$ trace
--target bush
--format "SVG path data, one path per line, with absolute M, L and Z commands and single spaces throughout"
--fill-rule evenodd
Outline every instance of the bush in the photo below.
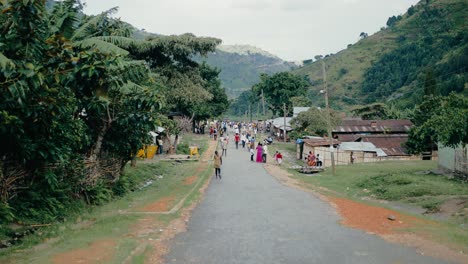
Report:
M 184 154 L 188 155 L 190 154 L 189 145 L 187 142 L 181 142 L 181 143 L 177 145 L 177 153 L 180 154 Z

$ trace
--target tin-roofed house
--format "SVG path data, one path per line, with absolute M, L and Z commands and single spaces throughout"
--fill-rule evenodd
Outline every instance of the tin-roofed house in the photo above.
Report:
M 334 128 L 332 132 L 334 138 L 336 138 L 340 141 L 345 142 L 352 142 L 357 140 L 363 135 L 379 135 L 402 134 L 408 134 L 409 130 L 413 125 L 410 120 L 366 120 L 344 119 L 342 123 Z

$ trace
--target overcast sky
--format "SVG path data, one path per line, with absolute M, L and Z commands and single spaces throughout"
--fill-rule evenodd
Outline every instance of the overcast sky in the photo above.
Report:
M 300 61 L 312 58 L 316 55 L 323 55 L 337 52 L 345 48 L 348 44 L 357 42 L 360 32 L 365 32 L 371 35 L 384 26 L 389 16 L 403 14 L 412 5 L 416 4 L 418 0 L 82 0 L 86 3 L 85 14 L 97 14 L 118 5 L 119 11 L 116 16 L 140 29 L 165 35 L 180 34 L 189 32 L 199 36 L 208 36 L 220 38 L 224 44 L 249 44 L 260 48 L 289 61 Z

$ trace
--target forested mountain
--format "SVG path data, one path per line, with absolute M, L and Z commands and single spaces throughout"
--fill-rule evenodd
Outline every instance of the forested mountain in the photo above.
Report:
M 208 65 L 219 68 L 221 70 L 220 77 L 228 95 L 231 98 L 239 96 L 241 92 L 250 89 L 252 86 L 260 81 L 259 77 L 261 73 L 271 74 L 284 71 L 289 71 L 297 66 L 294 63 L 286 62 L 271 54 L 258 48 L 246 45 L 222 45 L 217 48 L 216 52 L 211 53 L 205 58 L 200 58 L 198 59 L 206 61 Z
M 292 71 L 296 74 L 307 75 L 311 82 L 312 88 L 309 95 L 316 105 L 322 105 L 324 100 L 320 96 L 319 90 L 323 89 L 322 59 L 326 66 L 332 106 L 337 109 L 348 109 L 352 106 L 377 102 L 389 102 L 400 108 L 412 107 L 419 102 L 424 94 L 433 94 L 448 95 L 451 91 L 466 94 L 468 89 L 467 85 L 468 45 L 468 25 L 466 17 L 468 13 L 468 3 L 464 0 L 425 0 L 409 8 L 405 14 L 390 17 L 385 28 L 369 37 L 365 32 L 361 32 L 361 40 L 354 44 L 349 44 L 348 48 L 336 54 L 327 55 L 315 61 L 309 60 L 304 61 L 305 66 Z

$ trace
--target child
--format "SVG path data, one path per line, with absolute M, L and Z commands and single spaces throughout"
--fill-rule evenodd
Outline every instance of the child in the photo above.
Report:
M 251 146 L 250 149 L 251 161 L 254 161 L 254 150 Z
M 281 165 L 282 161 L 282 156 L 280 152 L 276 151 L 275 158 L 276 161 L 278 165 Z

